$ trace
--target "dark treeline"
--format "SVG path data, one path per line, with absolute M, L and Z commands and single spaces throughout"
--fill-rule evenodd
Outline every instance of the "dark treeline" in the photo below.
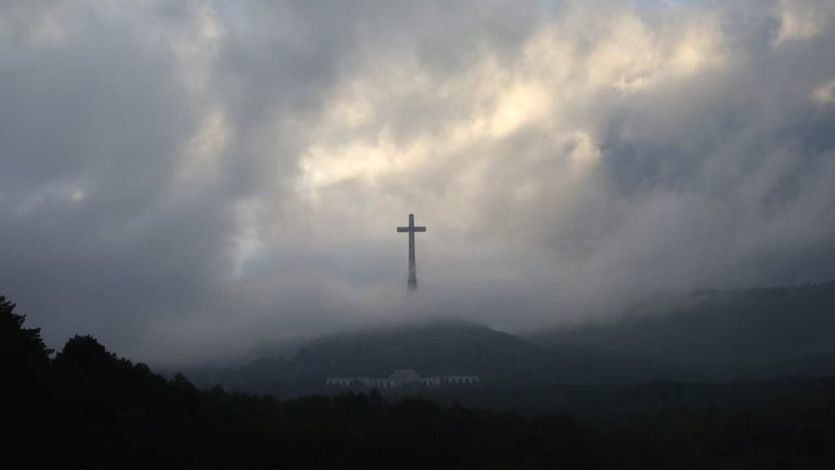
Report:
M 227 393 L 219 387 L 201 392 L 180 375 L 169 380 L 151 372 L 147 366 L 116 357 L 90 336 L 75 336 L 54 357 L 44 344 L 37 329 L 23 328 L 24 316 L 14 313 L 14 305 L 0 297 L 0 363 L 2 367 L 1 413 L 5 432 L 3 460 L 17 463 L 6 468 L 532 468 L 831 468 L 835 460 L 831 443 L 835 441 L 835 382 L 823 379 L 801 383 L 771 399 L 729 407 L 651 407 L 647 413 L 607 426 L 592 426 L 562 413 L 526 415 L 475 409 L 418 398 L 384 399 L 375 393 L 307 397 L 281 401 L 270 397 Z M 641 403 L 641 396 L 628 398 Z

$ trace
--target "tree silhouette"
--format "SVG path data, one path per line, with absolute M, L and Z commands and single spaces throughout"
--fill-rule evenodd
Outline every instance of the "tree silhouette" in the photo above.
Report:
M 37 445 L 49 431 L 51 413 L 50 409 L 49 356 L 51 352 L 44 343 L 37 328 L 29 329 L 22 327 L 26 316 L 15 313 L 15 304 L 0 295 L 0 378 L 0 413 L 5 427 L 13 431 L 4 441 L 11 449 L 30 454 L 36 452 Z
M 10 381 L 20 381 L 35 370 L 44 368 L 48 365 L 49 355 L 52 351 L 47 348 L 40 336 L 40 328 L 28 329 L 22 327 L 26 316 L 15 313 L 16 305 L 8 300 L 4 296 L 0 296 L 0 366 Z

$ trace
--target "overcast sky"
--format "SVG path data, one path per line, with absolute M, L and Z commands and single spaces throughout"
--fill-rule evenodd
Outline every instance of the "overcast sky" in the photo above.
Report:
M 157 364 L 178 364 L 244 354 L 259 343 L 305 337 L 363 324 L 436 315 L 460 316 L 510 331 L 523 331 L 612 313 L 638 299 L 661 292 L 814 282 L 835 277 L 835 0 L 640 1 L 176 1 L 2 1 L 0 9 L 0 288 L 56 348 L 75 332 L 92 334 L 118 353 Z M 412 211 L 428 231 L 417 235 L 419 291 L 406 296 L 407 237 L 394 231 Z

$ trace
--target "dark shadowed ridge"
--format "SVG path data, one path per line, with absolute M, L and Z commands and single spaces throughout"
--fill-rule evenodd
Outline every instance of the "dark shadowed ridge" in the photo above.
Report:
M 835 374 L 835 281 L 820 284 L 794 287 L 763 288 L 729 291 L 716 290 L 695 292 L 676 306 L 660 312 L 633 312 L 614 321 L 589 323 L 573 328 L 565 328 L 528 336 L 531 341 L 545 348 L 558 348 L 568 346 L 600 350 L 618 354 L 628 354 L 653 360 L 663 360 L 677 365 L 695 379 L 728 380 L 775 378 L 785 376 L 821 376 Z

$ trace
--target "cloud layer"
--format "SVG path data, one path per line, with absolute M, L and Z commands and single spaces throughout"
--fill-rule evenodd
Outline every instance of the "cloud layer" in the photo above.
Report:
M 0 287 L 56 345 L 75 332 L 93 333 L 118 351 L 146 361 L 180 363 L 245 353 L 259 342 L 300 337 L 365 323 L 440 314 L 462 316 L 511 330 L 534 328 L 610 312 L 650 294 L 700 288 L 817 281 L 835 276 L 835 5 L 826 0 L 701 2 L 620 1 L 482 2 L 191 2 L 4 2 L 0 9 L 0 264 Z M 429 231 L 418 236 L 419 292 L 405 296 L 406 240 L 394 231 L 411 211 Z

